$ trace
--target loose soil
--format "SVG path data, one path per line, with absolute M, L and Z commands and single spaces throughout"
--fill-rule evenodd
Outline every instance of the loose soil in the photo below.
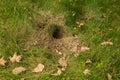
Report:
M 81 43 L 80 39 L 76 34 L 75 36 L 69 35 L 69 32 L 67 32 L 67 26 L 65 25 L 65 21 L 64 17 L 60 15 L 56 15 L 50 12 L 41 11 L 40 14 L 40 16 L 37 16 L 34 22 L 36 22 L 36 26 L 34 27 L 33 25 L 34 31 L 34 32 L 27 41 L 26 43 L 25 41 L 24 50 L 28 50 L 33 46 L 37 46 L 41 48 L 45 48 L 53 52 L 62 53 L 62 54 L 75 53 L 79 53 L 80 51 Z

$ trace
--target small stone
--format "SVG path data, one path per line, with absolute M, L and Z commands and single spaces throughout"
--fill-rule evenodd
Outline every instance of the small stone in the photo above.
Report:
M 65 68 L 61 68 L 62 71 L 65 71 Z
M 58 52 L 58 54 L 62 55 L 62 52 Z

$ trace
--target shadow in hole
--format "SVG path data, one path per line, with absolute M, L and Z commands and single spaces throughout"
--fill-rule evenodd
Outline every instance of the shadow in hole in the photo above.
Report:
M 61 26 L 54 24 L 50 25 L 50 26 L 48 30 L 49 34 L 51 37 L 51 38 L 55 39 L 59 39 L 63 37 L 65 33 L 64 28 Z

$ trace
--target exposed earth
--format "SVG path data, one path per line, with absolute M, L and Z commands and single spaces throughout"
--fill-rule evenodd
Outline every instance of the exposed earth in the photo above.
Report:
M 54 13 L 41 11 L 40 14 L 41 14 L 40 16 L 35 19 L 37 20 L 35 20 L 37 25 L 36 26 L 34 30 L 34 32 L 31 36 L 30 34 L 30 38 L 28 40 L 27 39 L 25 44 L 24 42 L 24 48 L 22 49 L 27 50 L 31 49 L 30 48 L 30 47 L 35 46 L 37 46 L 41 48 L 45 48 L 53 52 L 60 53 L 58 54 L 63 54 L 76 53 L 76 54 L 80 52 L 80 48 L 82 43 L 81 44 L 80 37 L 76 36 L 78 35 L 74 35 L 68 34 L 68 33 L 66 29 L 67 29 L 67 26 L 65 24 L 65 20 L 63 16 L 52 14 Z

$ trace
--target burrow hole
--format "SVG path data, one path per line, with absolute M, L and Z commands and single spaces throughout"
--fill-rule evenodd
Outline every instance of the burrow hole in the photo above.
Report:
M 51 24 L 53 25 L 50 25 L 49 30 L 48 28 L 50 36 L 55 39 L 59 39 L 63 37 L 65 32 L 63 27 L 55 24 Z

